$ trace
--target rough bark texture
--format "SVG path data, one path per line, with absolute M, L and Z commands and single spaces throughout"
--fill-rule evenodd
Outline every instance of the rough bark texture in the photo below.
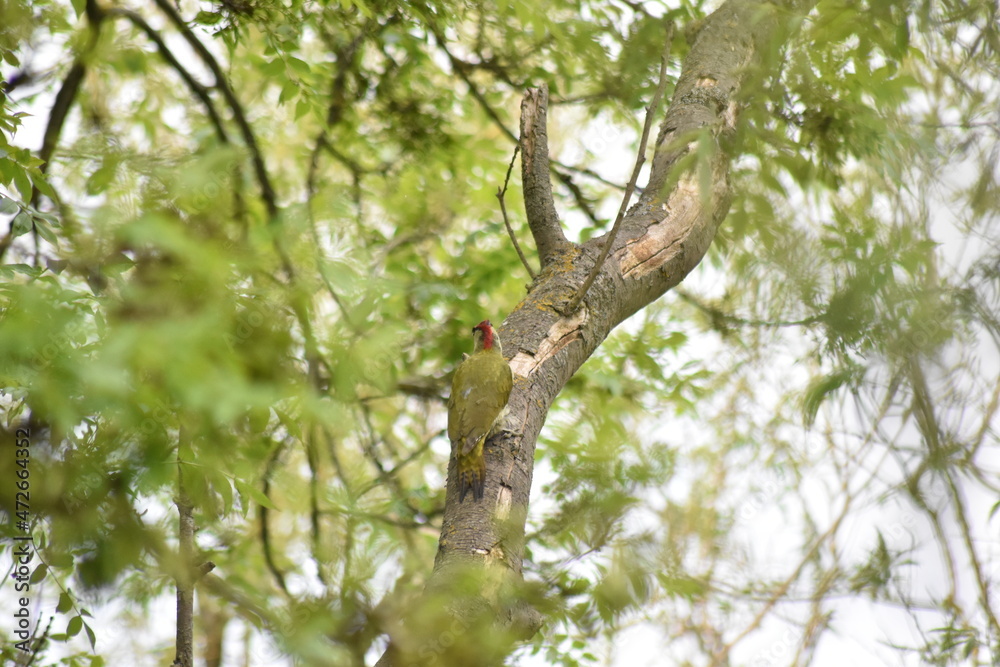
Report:
M 526 90 L 521 106 L 521 133 L 520 142 L 522 158 L 522 178 L 527 220 L 537 248 L 542 266 L 549 264 L 559 253 L 570 249 L 571 245 L 564 235 L 554 203 L 549 175 L 549 161 L 547 139 L 547 115 L 548 93 L 546 88 Z
M 175 641 L 176 653 L 173 665 L 177 667 L 193 667 L 193 612 L 194 588 L 191 576 L 190 564 L 192 559 L 195 524 L 193 513 L 193 506 L 184 493 L 182 485 L 176 504 L 179 512 L 179 549 L 181 561 L 176 579 L 177 594 L 176 613 L 176 637 Z
M 485 616 L 509 643 L 533 634 L 541 624 L 541 615 L 513 599 L 521 576 L 525 525 L 536 442 L 550 406 L 567 381 L 619 323 L 678 284 L 702 260 L 731 202 L 728 174 L 730 161 L 719 141 L 736 130 L 737 104 L 735 97 L 757 52 L 772 47 L 780 25 L 776 5 L 746 0 L 731 0 L 707 18 L 690 51 L 657 138 L 649 183 L 637 203 L 630 210 L 596 280 L 575 313 L 566 310 L 600 254 L 606 235 L 578 245 L 567 242 L 559 225 L 549 183 L 545 124 L 546 90 L 529 89 L 522 104 L 521 140 L 526 213 L 542 260 L 542 269 L 525 298 L 497 329 L 515 377 L 504 431 L 486 442 L 487 475 L 484 501 L 460 503 L 453 459 L 449 471 L 447 498 L 439 549 L 427 592 L 445 591 L 469 569 L 478 571 L 486 582 L 472 595 L 446 597 L 459 636 Z M 504 647 L 482 648 L 472 661 L 458 639 L 448 642 L 421 632 L 411 615 L 392 637 L 390 647 L 377 665 L 441 664 L 490 665 L 501 660 Z M 674 169 L 702 140 L 714 142 L 709 179 L 699 178 L 699 169 Z M 804 11 L 812 4 L 788 2 L 781 11 Z M 707 182 L 709 191 L 704 193 L 698 182 Z

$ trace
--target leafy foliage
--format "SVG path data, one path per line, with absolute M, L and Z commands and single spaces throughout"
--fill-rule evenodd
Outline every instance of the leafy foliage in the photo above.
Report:
M 0 111 L 0 216 L 9 223 L 0 270 L 0 382 L 7 443 L 19 426 L 31 429 L 31 524 L 40 563 L 32 576 L 43 622 L 36 636 L 41 657 L 64 665 L 165 661 L 173 636 L 157 635 L 137 652 L 91 613 L 148 631 L 173 593 L 177 532 L 173 501 L 182 491 L 195 506 L 198 558 L 216 565 L 199 590 L 203 646 L 221 653 L 227 626 L 247 633 L 248 657 L 261 646 L 305 664 L 371 663 L 396 615 L 423 589 L 437 546 L 448 452 L 443 403 L 450 372 L 467 349 L 467 323 L 511 312 L 528 282 L 505 232 L 494 198 L 513 150 L 521 90 L 545 82 L 553 92 L 554 185 L 572 230 L 584 239 L 604 229 L 628 169 L 604 158 L 634 148 L 633 131 L 654 87 L 665 17 L 694 37 L 709 3 L 695 2 L 288 2 L 158 3 L 134 8 L 43 0 L 7 3 L 0 40 L 6 86 Z M 547 615 L 544 629 L 510 659 L 512 664 L 596 664 L 640 626 L 655 628 L 679 664 L 800 664 L 837 650 L 844 597 L 897 620 L 886 637 L 868 636 L 872 660 L 986 665 L 1000 650 L 995 502 L 998 320 L 998 24 L 995 4 L 820 0 L 807 15 L 778 13 L 789 38 L 761 55 L 742 94 L 741 129 L 729 142 L 736 199 L 707 260 L 678 294 L 646 309 L 620 328 L 571 381 L 550 414 L 539 448 L 521 595 Z M 441 644 L 476 631 L 433 617 Z M 513 182 L 507 200 L 522 245 L 527 241 Z M 671 51 L 674 78 L 690 45 L 678 35 Z M 71 101 L 60 98 L 77 66 L 84 70 Z M 16 459 L 3 456 L 0 478 L 13 479 Z M 586 129 L 619 127 L 590 142 Z M 6 492 L 0 507 L 16 515 Z

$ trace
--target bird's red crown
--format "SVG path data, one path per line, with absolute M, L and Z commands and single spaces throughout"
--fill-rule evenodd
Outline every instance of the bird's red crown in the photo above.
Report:
M 494 333 L 490 320 L 484 320 L 474 327 L 473 330 L 480 330 L 483 334 L 483 349 L 488 350 L 492 348 L 494 339 Z

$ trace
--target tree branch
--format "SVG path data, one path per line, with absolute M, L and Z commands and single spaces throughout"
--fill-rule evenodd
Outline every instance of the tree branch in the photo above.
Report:
M 192 572 L 195 522 L 193 515 L 193 504 L 187 496 L 183 479 L 183 461 L 178 461 L 178 495 L 175 502 L 179 513 L 179 553 L 181 562 L 177 570 L 175 581 L 177 590 L 176 597 L 176 621 L 175 658 L 173 665 L 180 667 L 193 667 L 193 617 L 194 577 Z
M 521 106 L 522 113 L 521 122 L 522 177 L 526 216 L 537 248 L 543 269 L 551 263 L 557 256 L 571 247 L 563 232 L 554 204 L 550 179 L 547 137 L 547 109 L 548 95 L 547 86 L 529 88 L 524 95 Z
M 270 536 L 270 529 L 268 520 L 269 510 L 265 505 L 258 504 L 260 526 L 259 527 L 263 553 L 266 565 L 282 591 L 287 597 L 289 593 L 283 571 L 279 569 L 274 559 Z M 268 495 L 270 491 L 270 478 L 285 447 L 284 440 L 277 445 L 267 463 L 263 478 L 263 494 Z
M 507 171 L 503 187 L 498 187 L 496 196 L 500 206 L 504 223 L 516 251 L 522 263 L 525 267 L 531 279 L 535 279 L 535 274 L 523 252 L 509 221 L 505 204 L 505 196 L 507 189 L 514 162 L 520 147 L 515 147 L 513 155 Z

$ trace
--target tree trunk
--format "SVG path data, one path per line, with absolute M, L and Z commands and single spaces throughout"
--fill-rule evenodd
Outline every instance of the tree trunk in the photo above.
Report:
M 525 298 L 497 329 L 515 377 L 504 431 L 487 441 L 486 495 L 483 501 L 460 503 L 453 459 L 449 468 L 445 513 L 435 566 L 423 599 L 397 614 L 404 619 L 390 630 L 390 646 L 377 665 L 443 664 L 482 665 L 500 663 L 515 641 L 531 636 L 540 627 L 543 616 L 523 602 L 522 562 L 525 526 L 536 442 L 548 411 L 563 386 L 617 325 L 680 283 L 705 255 L 732 201 L 728 177 L 730 159 L 723 144 L 735 133 L 738 111 L 737 95 L 761 53 L 773 52 L 791 18 L 803 15 L 815 2 L 791 1 L 777 4 L 745 0 L 731 0 L 707 18 L 695 37 L 656 140 L 648 185 L 624 219 L 597 277 L 574 313 L 568 309 L 602 252 L 609 234 L 576 245 L 564 237 L 551 194 L 546 136 L 547 89 L 528 89 L 522 103 L 521 138 L 523 187 L 527 217 L 543 266 Z M 708 140 L 712 148 L 708 163 L 690 159 L 693 169 L 678 164 Z

